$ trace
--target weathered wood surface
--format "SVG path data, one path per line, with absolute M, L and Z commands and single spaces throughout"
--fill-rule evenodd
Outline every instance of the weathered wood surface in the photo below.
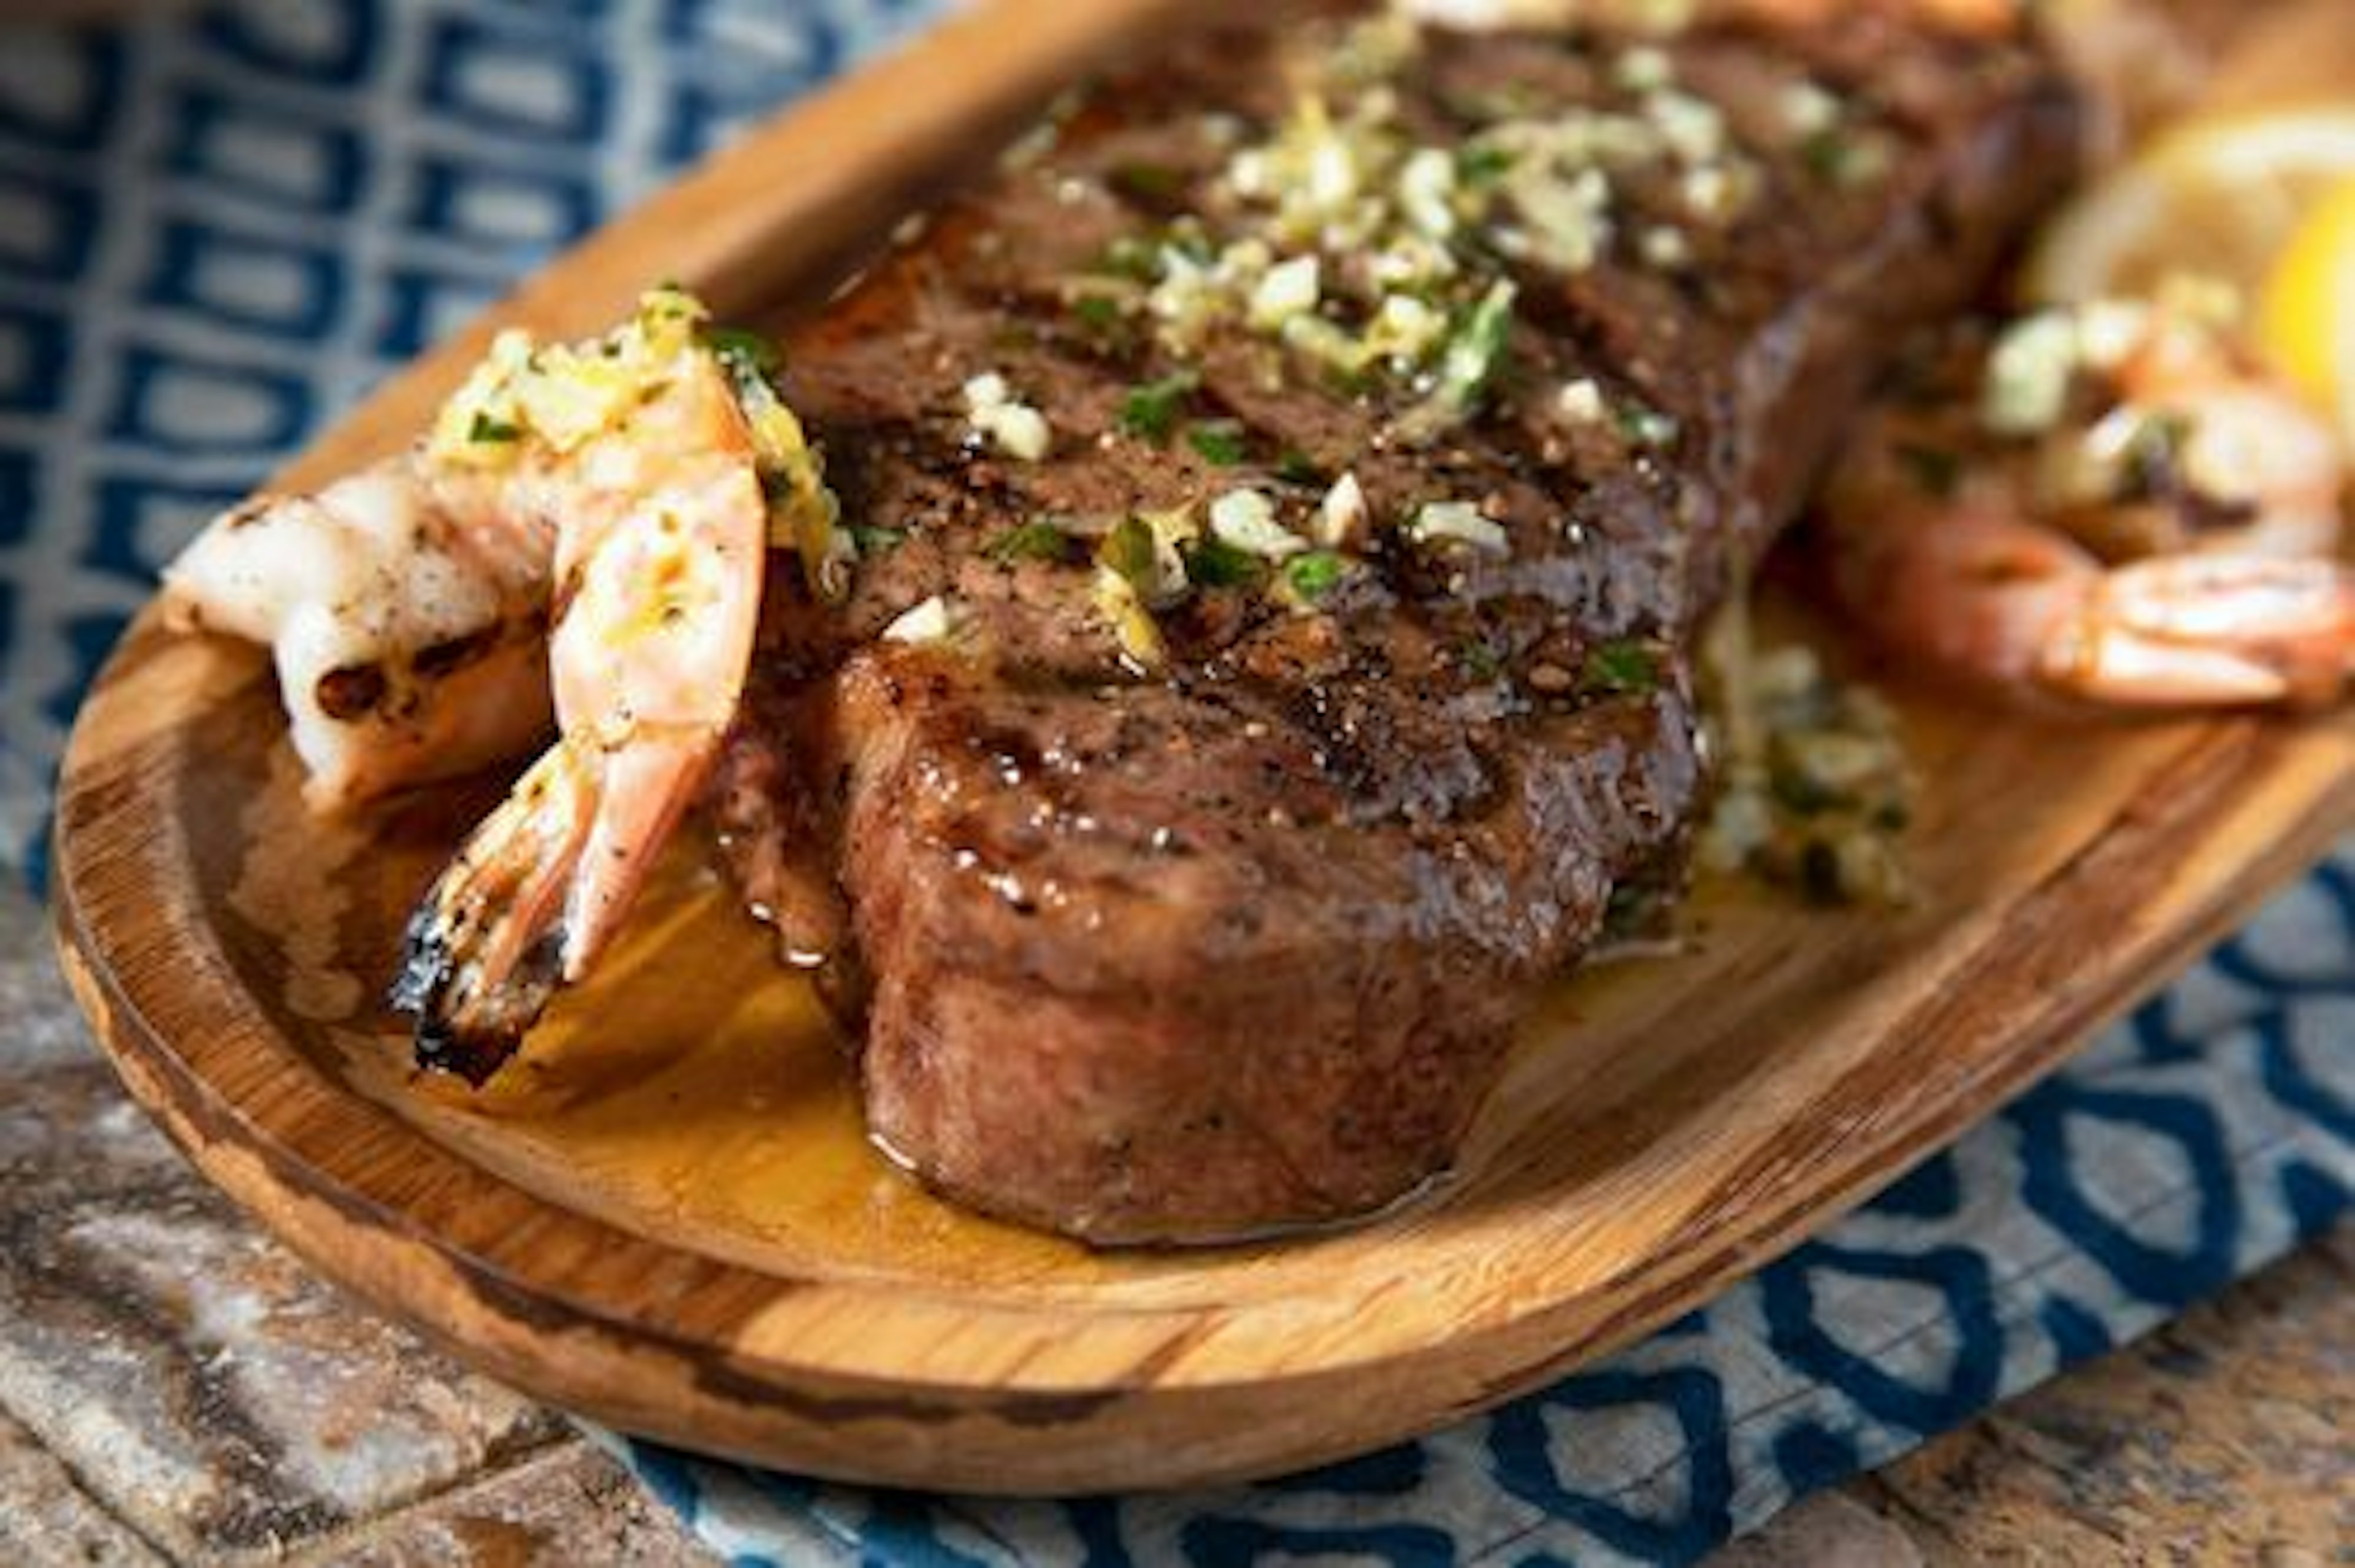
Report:
M 130 1087 L 215 1181 L 328 1274 L 502 1379 L 624 1426 L 831 1476 L 975 1489 L 1069 1490 L 1182 1484 L 1297 1467 L 1371 1446 L 1494 1403 L 1658 1324 L 1792 1242 L 1955 1133 L 2193 954 L 2355 818 L 2355 720 L 2041 728 L 1918 699 L 1908 709 L 1932 786 L 1918 837 L 1923 899 L 1902 914 L 1802 915 L 1778 900 L 1731 891 L 1699 901 L 1691 952 L 1580 980 L 1542 1010 L 1444 1196 L 1375 1226 L 1272 1246 L 1103 1256 L 964 1216 L 919 1194 L 860 1147 L 834 1047 L 814 1008 L 704 891 L 681 894 L 503 1090 L 480 1100 L 421 1092 L 405 1078 L 399 1029 L 376 1006 L 403 911 L 453 840 L 464 791 L 335 827 L 304 816 L 262 660 L 137 625 L 82 711 L 60 793 L 57 912 L 76 989 Z M 1177 7 L 1162 0 L 1082 7 L 1015 6 L 1022 25 L 966 20 L 795 112 L 537 277 L 500 316 L 567 334 L 607 319 L 646 278 L 678 276 L 731 314 L 783 308 L 1081 59 Z M 397 380 L 294 466 L 313 480 L 405 437 L 480 342 L 474 334 Z
M 0 875 L 0 1563 L 14 1568 L 346 1561 L 496 1565 L 637 1563 L 667 1568 L 708 1560 L 666 1510 L 561 1422 L 506 1388 L 464 1371 L 337 1293 L 250 1223 L 182 1161 L 130 1103 L 91 1043 L 50 955 L 43 914 L 7 875 Z

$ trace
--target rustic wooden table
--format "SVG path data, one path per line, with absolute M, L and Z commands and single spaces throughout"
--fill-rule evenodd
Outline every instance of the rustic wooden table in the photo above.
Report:
M 0 1563 L 283 1563 L 686 1565 L 709 1558 L 625 1474 L 549 1413 L 432 1355 L 409 1336 L 350 1306 L 253 1230 L 187 1169 L 118 1090 L 54 973 L 42 914 L 13 884 L 0 884 Z M 2157 1560 L 2343 1563 L 2355 1525 L 2355 1234 L 2351 1227 L 2131 1348 L 2037 1392 L 1868 1479 L 1810 1501 L 1722 1555 L 1730 1568 L 2067 1561 L 2073 1568 Z

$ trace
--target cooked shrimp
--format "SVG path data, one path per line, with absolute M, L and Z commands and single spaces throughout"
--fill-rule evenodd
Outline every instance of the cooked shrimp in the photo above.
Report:
M 1988 364 L 1976 430 L 1959 429 L 1955 409 L 1898 409 L 1880 418 L 1824 506 L 1836 586 L 1849 609 L 1884 642 L 1954 673 L 2105 704 L 2166 707 L 2328 703 L 2355 671 L 2355 577 L 2339 559 L 2345 468 L 2330 428 L 2289 394 L 2236 361 L 2214 333 L 2169 311 L 2106 305 L 2033 317 L 2000 340 Z
M 558 530 L 555 568 L 559 588 L 549 649 L 559 738 L 469 838 L 412 916 L 394 1005 L 415 1014 L 420 1061 L 481 1082 L 504 1061 L 558 987 L 579 980 L 611 937 L 669 832 L 700 784 L 736 708 L 749 662 L 762 585 L 769 521 L 752 427 L 716 356 L 685 345 L 625 416 L 571 450 L 577 478 Z
M 555 526 L 535 475 L 484 475 L 433 463 L 420 449 L 378 464 L 311 496 L 262 496 L 219 517 L 165 571 L 163 602 L 168 625 L 217 632 L 271 646 L 294 749 L 306 769 L 305 798 L 314 810 L 332 811 L 408 784 L 461 773 L 528 748 L 549 726 L 544 632 Z
M 272 647 L 294 750 L 306 767 L 305 799 L 317 811 L 336 810 L 405 786 L 460 774 L 530 750 L 549 734 L 548 611 L 563 517 L 604 507 L 633 470 L 621 457 L 635 436 L 591 444 L 591 438 L 620 433 L 649 390 L 685 361 L 729 385 L 751 426 L 776 542 L 799 553 L 814 591 L 831 596 L 842 588 L 849 548 L 800 427 L 766 381 L 768 347 L 755 337 L 708 328 L 702 305 L 677 290 L 648 293 L 634 319 L 587 345 L 535 347 L 522 333 L 503 334 L 476 374 L 442 409 L 429 440 L 312 496 L 259 497 L 216 519 L 164 574 L 166 624 L 250 640 Z
M 263 499 L 219 519 L 173 567 L 166 598 L 176 624 L 272 645 L 314 805 L 325 808 L 479 765 L 546 734 L 551 704 L 559 738 L 469 838 L 412 918 L 393 1005 L 415 1015 L 420 1062 L 481 1081 L 497 1067 L 559 986 L 578 980 L 610 940 L 676 821 L 705 776 L 744 683 L 772 543 L 797 553 L 813 593 L 830 599 L 846 590 L 851 549 L 803 429 L 775 390 L 772 347 L 751 336 L 712 329 L 699 303 L 667 287 L 646 294 L 634 319 L 596 342 L 564 347 L 506 333 L 420 447 L 308 497 Z

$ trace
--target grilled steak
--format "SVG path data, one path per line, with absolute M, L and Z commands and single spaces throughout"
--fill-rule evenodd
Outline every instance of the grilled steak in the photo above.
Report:
M 1213 1239 L 1368 1213 L 1447 1166 L 1533 993 L 1593 943 L 1619 889 L 1674 886 L 1706 773 L 1686 654 L 1697 622 L 1790 517 L 1902 328 L 1964 304 L 2069 166 L 2075 117 L 2069 93 L 2026 41 L 1947 32 L 1887 5 L 1833 7 L 1821 26 L 1709 21 L 1654 46 L 1599 33 L 1311 36 L 1338 21 L 1215 27 L 1079 100 L 1054 137 L 935 216 L 793 339 L 788 392 L 818 436 L 862 560 L 847 603 L 773 594 L 754 688 L 718 788 L 718 813 L 745 891 L 864 1033 L 858 1058 L 873 1135 L 931 1184 L 978 1208 L 1103 1243 Z

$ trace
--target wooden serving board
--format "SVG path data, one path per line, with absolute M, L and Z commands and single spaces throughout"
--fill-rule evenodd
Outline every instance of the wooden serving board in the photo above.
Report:
M 81 713 L 61 781 L 55 901 L 67 972 L 126 1083 L 206 1172 L 326 1274 L 512 1384 L 629 1430 L 828 1477 L 988 1491 L 1072 1491 L 1170 1486 L 1268 1473 L 1361 1451 L 1495 1403 L 1658 1324 L 1828 1221 L 2017 1089 L 2195 953 L 2355 821 L 2355 720 L 2043 727 L 1900 692 L 1929 788 L 1915 842 L 1923 898 L 1903 912 L 1815 913 L 1758 890 L 1705 887 L 1685 916 L 1686 951 L 1567 981 L 1539 1011 L 1448 1186 L 1414 1208 L 1353 1230 L 1244 1248 L 1104 1254 L 973 1217 L 926 1196 L 866 1148 L 838 1040 L 689 847 L 598 979 L 562 1004 L 517 1067 L 479 1097 L 410 1079 L 402 1030 L 378 1005 L 404 912 L 495 785 L 455 789 L 342 825 L 305 816 L 266 662 L 248 649 L 164 635 L 152 613 L 135 624 Z M 1007 0 L 802 108 L 546 271 L 495 317 L 576 335 L 619 316 L 646 279 L 680 277 L 730 316 L 763 317 L 808 301 L 868 240 L 1089 59 L 1188 8 L 1182 0 L 1045 6 Z M 489 322 L 397 379 L 280 479 L 313 484 L 404 442 L 478 353 Z

